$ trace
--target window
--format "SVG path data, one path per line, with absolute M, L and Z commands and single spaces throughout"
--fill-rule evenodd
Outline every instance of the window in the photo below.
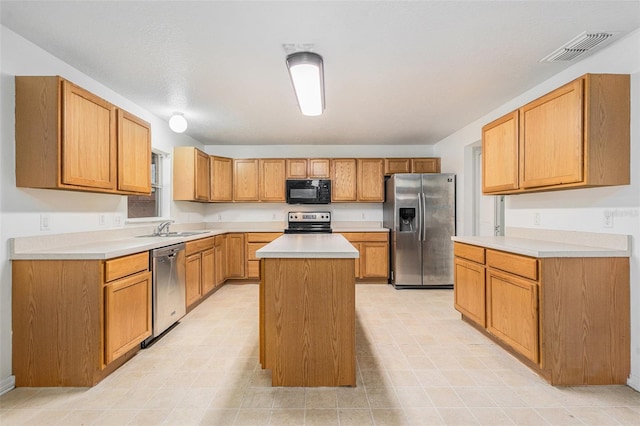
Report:
M 162 205 L 163 201 L 162 180 L 162 169 L 163 155 L 152 151 L 151 162 L 151 195 L 128 196 L 128 219 L 143 218 L 151 218 L 162 217 Z

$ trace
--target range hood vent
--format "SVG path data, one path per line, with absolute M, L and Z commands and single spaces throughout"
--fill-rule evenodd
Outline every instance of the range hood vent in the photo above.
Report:
M 584 32 L 573 39 L 550 54 L 541 59 L 540 62 L 565 62 L 570 61 L 600 45 L 604 42 L 613 38 L 618 32 Z

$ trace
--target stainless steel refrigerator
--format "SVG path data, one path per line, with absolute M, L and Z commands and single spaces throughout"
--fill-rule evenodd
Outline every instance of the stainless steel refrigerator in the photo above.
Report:
M 386 181 L 386 200 L 383 207 L 383 225 L 390 229 L 390 282 L 397 288 L 453 288 L 453 244 L 450 238 L 456 233 L 455 220 L 455 174 L 394 174 Z

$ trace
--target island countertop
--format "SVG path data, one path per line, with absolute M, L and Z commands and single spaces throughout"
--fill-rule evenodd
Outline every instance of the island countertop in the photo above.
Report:
M 337 234 L 285 234 L 255 252 L 257 258 L 359 258 L 359 251 L 341 235 Z

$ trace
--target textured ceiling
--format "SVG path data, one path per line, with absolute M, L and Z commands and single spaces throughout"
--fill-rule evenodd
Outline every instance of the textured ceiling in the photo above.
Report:
M 539 63 L 540 59 L 583 31 L 617 30 L 625 34 L 640 27 L 640 1 L 562 1 L 319 1 L 315 2 L 123 1 L 0 1 L 0 23 L 139 105 L 167 120 L 173 111 L 183 111 L 189 122 L 188 134 L 206 144 L 433 144 L 570 65 L 566 63 Z M 326 109 L 322 117 L 304 117 L 299 112 L 285 66 L 284 43 L 312 43 L 325 60 Z

